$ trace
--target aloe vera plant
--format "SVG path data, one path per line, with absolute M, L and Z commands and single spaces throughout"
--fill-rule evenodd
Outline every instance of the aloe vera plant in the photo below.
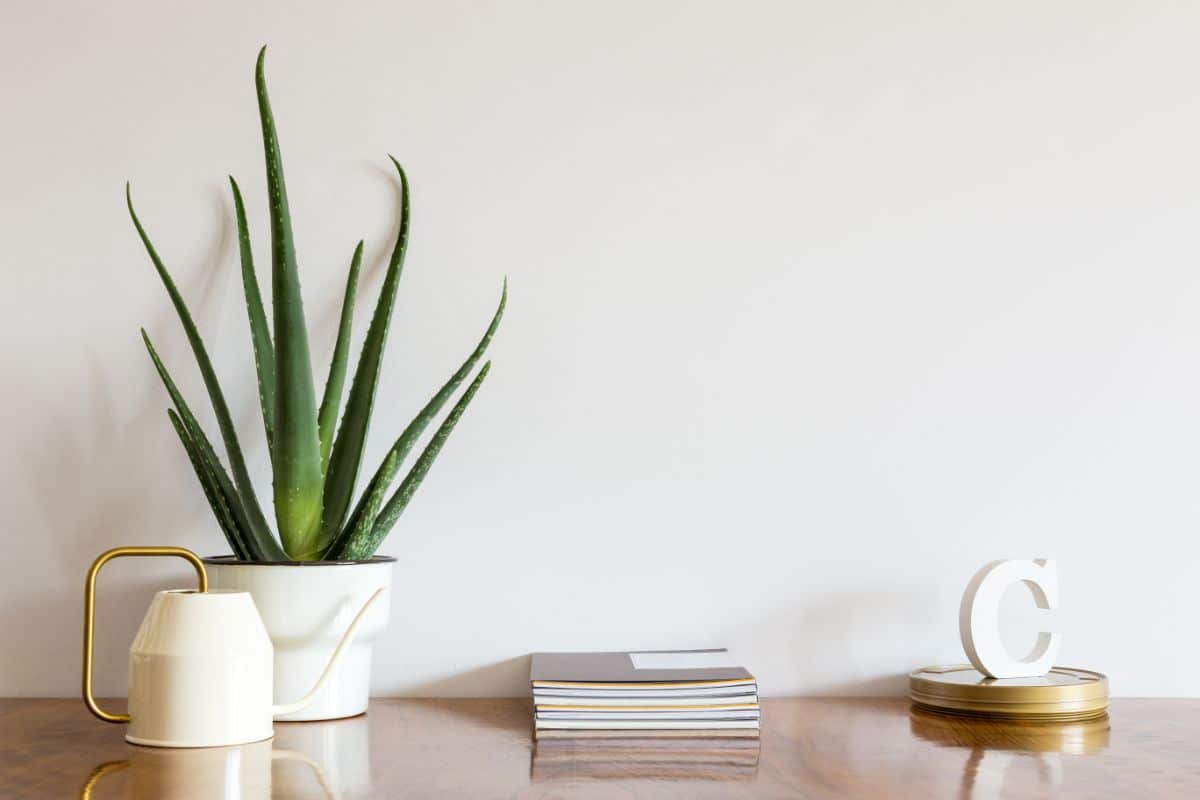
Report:
M 259 54 L 255 74 L 270 206 L 272 325 L 268 320 L 256 274 L 244 202 L 237 182 L 230 176 L 243 283 L 265 435 L 273 473 L 273 502 L 278 536 L 272 531 L 255 493 L 222 388 L 189 309 L 135 211 L 128 184 L 125 197 L 132 222 L 174 306 L 200 370 L 215 416 L 230 468 L 225 467 L 147 335 L 142 332 L 146 348 L 174 406 L 167 413 L 234 556 L 247 561 L 368 559 L 394 526 L 490 370 L 490 360 L 477 369 L 501 321 L 507 300 L 507 280 L 493 317 L 474 350 L 401 433 L 355 503 L 353 499 L 360 470 L 390 322 L 409 237 L 410 189 L 406 174 L 395 159 L 401 198 L 399 231 L 338 424 L 347 373 L 355 300 L 364 245 L 360 240 L 351 257 L 335 345 L 319 405 L 314 380 L 282 160 L 264 74 L 265 47 Z M 475 376 L 447 414 L 393 492 L 392 486 L 417 442 L 473 372 Z

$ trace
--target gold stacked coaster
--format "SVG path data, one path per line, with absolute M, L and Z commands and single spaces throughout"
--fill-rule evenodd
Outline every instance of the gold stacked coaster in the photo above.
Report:
M 910 698 L 915 708 L 935 713 L 990 719 L 1054 722 L 1069 722 L 1093 719 L 1104 716 L 1108 706 L 1108 681 L 1102 673 L 1066 667 L 1055 667 L 1042 677 L 995 679 L 987 677 L 969 665 L 923 667 L 910 673 Z

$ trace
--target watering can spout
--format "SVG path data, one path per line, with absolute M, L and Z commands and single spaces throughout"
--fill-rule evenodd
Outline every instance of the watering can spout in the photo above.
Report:
M 292 703 L 278 704 L 272 706 L 272 716 L 278 716 L 302 710 L 314 702 L 318 694 L 352 642 L 360 626 L 368 611 L 385 590 L 381 588 L 374 592 L 358 612 L 346 630 L 314 686 L 300 699 Z

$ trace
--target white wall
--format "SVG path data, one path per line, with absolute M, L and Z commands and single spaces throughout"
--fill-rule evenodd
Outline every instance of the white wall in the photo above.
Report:
M 1058 557 L 1064 593 L 1062 662 L 1110 672 L 1115 695 L 1194 695 L 1200 508 L 1200 107 L 1200 5 L 1152 2 L 544 3 L 140 3 L 8 4 L 0 31 L 0 207 L 5 277 L 0 307 L 3 557 L 0 561 L 0 694 L 75 694 L 83 571 L 96 553 L 115 544 L 174 543 L 213 553 L 224 547 L 163 412 L 168 403 L 138 339 L 143 324 L 212 424 L 185 340 L 122 207 L 125 179 L 209 340 L 264 491 L 269 485 L 224 175 L 242 179 L 261 264 L 269 246 L 252 72 L 258 44 L 270 42 L 268 73 L 281 133 L 319 375 L 324 374 L 346 264 L 355 240 L 366 236 L 370 306 L 395 228 L 396 190 L 385 153 L 408 165 L 414 188 L 414 226 L 369 453 L 370 463 L 475 341 L 508 274 L 512 297 L 488 382 L 383 551 L 398 556 L 395 620 L 375 670 L 378 694 L 522 694 L 529 651 L 723 645 L 737 648 L 769 693 L 900 693 L 908 669 L 960 658 L 956 602 L 972 571 L 993 557 Z M 118 563 L 102 581 L 100 689 L 123 691 L 125 649 L 154 587 L 187 581 L 186 567 Z

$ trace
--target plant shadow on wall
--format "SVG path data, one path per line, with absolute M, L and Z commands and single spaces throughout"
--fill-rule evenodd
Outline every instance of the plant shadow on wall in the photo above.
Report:
M 46 520 L 45 540 L 53 547 L 46 564 L 47 579 L 27 585 L 20 602 L 7 604 L 1 613 L 6 631 L 23 631 L 23 658 L 4 661 L 5 679 L 12 685 L 34 687 L 45 684 L 47 664 L 69 664 L 72 682 L 76 679 L 75 649 L 77 645 L 79 602 L 84 573 L 97 552 L 118 543 L 153 540 L 162 535 L 163 524 L 175 524 L 182 516 L 173 512 L 174 497 L 147 496 L 157 470 L 147 453 L 167 455 L 170 442 L 154 420 L 162 411 L 153 386 L 131 398 L 128 388 L 93 347 L 83 351 L 83 373 L 62 389 L 62 395 L 81 397 L 74 413 L 54 412 L 44 421 L 37 445 L 23 456 L 28 491 Z M 123 685 L 127 656 L 123 645 L 130 640 L 153 592 L 163 586 L 162 581 L 140 575 L 134 579 L 105 582 L 99 600 L 111 624 L 97 649 L 97 664 L 102 688 L 114 677 Z M 216 320 L 226 276 L 219 267 L 232 252 L 234 241 L 231 211 L 219 193 L 213 192 L 216 232 L 210 249 L 186 266 L 187 289 L 200 315 L 208 321 Z M 156 330 L 171 322 L 165 310 L 152 323 Z M 70 502 L 61 502 L 62 487 L 71 486 Z M 123 643 L 109 647 L 106 639 Z
M 47 579 L 26 586 L 20 600 L 0 608 L 0 623 L 19 637 L 24 657 L 0 661 L 4 679 L 10 685 L 32 687 L 46 684 L 46 664 L 66 664 L 72 683 L 77 679 L 74 653 L 64 660 L 64 642 L 74 649 L 83 576 L 96 553 L 119 544 L 155 544 L 168 530 L 213 531 L 212 517 L 199 496 L 180 505 L 178 493 L 148 494 L 148 486 L 185 486 L 187 463 L 174 464 L 179 445 L 174 433 L 158 423 L 162 413 L 160 388 L 146 384 L 146 391 L 132 393 L 95 348 L 83 350 L 84 371 L 60 392 L 82 398 L 81 413 L 54 412 L 45 418 L 36 443 L 22 455 L 28 497 L 35 498 L 47 524 L 45 540 L 52 549 L 47 558 Z M 119 693 L 127 667 L 127 646 L 155 590 L 191 581 L 191 573 L 172 564 L 142 564 L 116 564 L 114 580 L 102 581 L 98 599 L 106 627 L 96 650 L 96 673 L 102 693 Z M 179 269 L 185 280 L 181 288 L 202 327 L 214 328 L 223 316 L 222 295 L 236 275 L 236 243 L 233 205 L 225 193 L 214 189 L 211 200 L 216 233 L 208 250 Z M 235 414 L 239 430 L 250 429 L 259 411 L 254 394 L 238 392 Z M 387 262 L 387 253 L 379 252 L 363 270 L 364 287 L 376 288 Z M 340 304 L 329 302 L 319 308 L 317 330 L 334 331 Z M 152 331 L 174 331 L 178 323 L 169 309 L 161 309 L 147 327 Z M 377 167 L 368 173 L 394 187 L 393 174 Z M 72 486 L 71 503 L 57 502 L 63 486 Z M 399 217 L 400 195 L 394 192 L 390 219 Z M 166 461 L 173 466 L 165 475 L 157 465 Z M 394 239 L 399 225 L 393 222 L 387 237 Z M 182 348 L 173 346 L 168 359 Z

